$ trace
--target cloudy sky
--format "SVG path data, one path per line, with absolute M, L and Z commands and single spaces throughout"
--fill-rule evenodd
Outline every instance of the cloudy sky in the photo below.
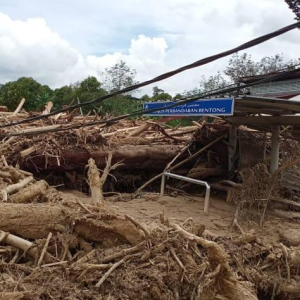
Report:
M 43 84 L 47 84 L 54 88 L 79 81 L 89 76 L 97 76 L 101 81 L 101 74 L 105 68 L 113 65 L 122 59 L 132 68 L 137 71 L 137 80 L 144 81 L 171 70 L 213 54 L 235 47 L 249 40 L 295 22 L 293 13 L 289 10 L 284 0 L 136 0 L 0 0 L 0 83 L 5 83 L 23 76 L 32 77 Z M 203 75 L 210 76 L 224 69 L 229 59 L 225 58 L 191 71 L 187 71 L 157 85 L 172 94 L 195 88 Z M 256 59 L 282 52 L 286 60 L 299 57 L 300 49 L 300 30 L 295 30 L 246 51 Z M 152 87 L 140 90 L 140 94 L 149 93 Z

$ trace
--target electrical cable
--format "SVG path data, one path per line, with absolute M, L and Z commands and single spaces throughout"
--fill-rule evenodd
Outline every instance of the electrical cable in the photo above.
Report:
M 287 75 L 291 75 L 299 72 L 299 68 L 287 71 L 274 74 L 271 74 L 266 77 L 260 80 L 247 84 L 224 89 L 215 89 L 205 93 L 196 95 L 192 97 L 185 98 L 181 99 L 170 105 L 163 108 L 163 109 L 168 109 L 171 108 L 198 100 L 201 98 L 205 98 L 217 95 L 230 93 L 236 91 L 260 84 L 266 82 L 270 82 L 276 79 L 280 79 L 286 77 Z M 44 133 L 51 132 L 55 132 L 68 130 L 97 125 L 105 124 L 106 126 L 110 126 L 123 119 L 136 116 L 142 114 L 151 113 L 162 109 L 162 108 L 154 108 L 146 110 L 141 109 L 129 114 L 127 114 L 111 118 L 107 120 L 98 120 L 96 121 L 77 124 L 71 126 L 63 127 L 59 127 L 54 129 L 50 129 L 47 131 L 42 132 Z M 18 132 L 9 133 L 0 135 L 1 137 L 5 137 L 18 136 L 26 135 L 26 133 Z M 292 67 L 300 66 L 300 64 L 297 64 Z M 227 86 L 232 86 L 232 84 L 231 84 Z
M 10 127 L 12 126 L 21 124 L 46 118 L 53 115 L 73 109 L 93 104 L 99 102 L 103 101 L 114 96 L 132 91 L 148 85 L 171 77 L 177 74 L 190 69 L 198 67 L 216 60 L 227 56 L 237 52 L 254 46 L 262 43 L 273 38 L 300 27 L 300 21 L 265 35 L 261 36 L 243 44 L 230 50 L 214 55 L 201 59 L 195 62 L 172 71 L 165 73 L 154 78 L 150 80 L 127 87 L 123 89 L 95 99 L 82 103 L 73 105 L 67 108 L 62 109 L 43 115 L 32 117 L 19 121 L 6 124 L 0 126 L 0 128 Z

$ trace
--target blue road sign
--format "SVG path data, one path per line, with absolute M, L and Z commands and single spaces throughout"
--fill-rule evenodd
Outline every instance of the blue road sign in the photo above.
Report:
M 201 99 L 191 102 L 173 107 L 169 108 L 168 107 L 175 104 L 176 102 L 169 101 L 161 102 L 147 102 L 143 104 L 144 115 L 149 116 L 202 116 L 209 115 L 220 116 L 233 115 L 234 105 L 234 98 L 216 98 L 212 99 Z M 146 112 L 153 109 L 160 109 L 154 112 Z

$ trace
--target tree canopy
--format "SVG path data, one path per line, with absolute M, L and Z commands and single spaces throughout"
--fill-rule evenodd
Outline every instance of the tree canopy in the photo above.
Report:
M 264 57 L 259 61 L 254 61 L 250 55 L 246 53 L 241 54 L 235 53 L 230 59 L 228 65 L 223 73 L 228 76 L 232 82 L 237 82 L 242 77 L 252 76 L 265 74 L 274 72 L 288 67 L 294 63 L 292 61 L 284 62 L 282 55 L 278 54 L 272 56 L 268 56 Z
M 156 86 L 154 87 L 153 88 L 153 92 L 152 101 L 156 101 L 171 100 L 172 98 L 172 96 Z
M 298 0 L 285 0 L 285 1 L 288 5 L 291 10 L 293 11 L 296 16 L 295 20 L 300 20 L 300 1 Z
M 130 68 L 125 62 L 121 60 L 121 61 L 117 63 L 113 66 L 109 68 L 106 68 L 104 74 L 104 87 L 105 87 L 107 91 L 111 92 L 120 90 L 135 84 L 138 82 L 135 80 L 136 76 L 136 70 Z
M 40 84 L 31 77 L 22 77 L 15 81 L 8 82 L 0 87 L 0 105 L 6 105 L 9 110 L 14 110 L 24 96 L 26 100 L 24 108 L 29 111 L 42 110 L 45 103 L 51 100 L 54 104 L 54 109 L 58 109 L 78 102 L 83 103 L 105 95 L 111 92 L 122 89 L 136 83 L 136 71 L 129 68 L 125 62 L 121 61 L 110 68 L 105 69 L 105 75 L 102 83 L 95 76 L 90 76 L 81 81 L 52 90 L 49 86 Z M 285 62 L 282 55 L 278 54 L 264 57 L 258 61 L 253 60 L 250 54 L 245 53 L 231 55 L 227 66 L 224 71 L 208 77 L 203 76 L 200 80 L 199 85 L 192 90 L 178 93 L 173 97 L 167 92 L 155 85 L 152 90 L 152 95 L 144 95 L 139 99 L 133 98 L 131 94 L 114 96 L 102 102 L 82 107 L 83 113 L 87 113 L 90 111 L 102 114 L 117 115 L 126 114 L 139 109 L 142 102 L 155 101 L 163 101 L 176 100 L 201 94 L 214 90 L 223 88 L 231 84 L 238 82 L 241 77 L 259 75 L 274 72 L 284 68 L 293 68 L 294 65 L 299 64 L 300 59 L 296 59 Z
M 9 110 L 14 110 L 18 105 L 21 99 L 25 97 L 26 101 L 24 108 L 28 110 L 35 110 L 40 109 L 43 104 L 44 104 L 53 96 L 53 92 L 48 85 L 42 85 L 30 77 L 21 77 L 16 81 L 12 81 L 5 84 L 1 87 L 0 92 L 0 101 L 1 105 L 7 106 Z

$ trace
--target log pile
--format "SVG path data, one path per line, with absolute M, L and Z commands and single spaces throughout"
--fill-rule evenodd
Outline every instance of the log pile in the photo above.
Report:
M 139 121 L 123 121 L 115 125 L 103 128 L 100 126 L 92 126 L 87 128 L 73 129 L 66 132 L 49 133 L 37 136 L 37 132 L 50 126 L 37 127 L 38 124 L 31 123 L 24 128 L 18 128 L 19 132 L 30 132 L 30 135 L 6 138 L 1 145 L 1 154 L 6 155 L 8 161 L 14 164 L 19 163 L 21 167 L 30 170 L 48 169 L 49 170 L 71 170 L 84 168 L 89 158 L 94 158 L 99 168 L 105 167 L 105 159 L 111 151 L 113 156 L 113 163 L 122 160 L 125 168 L 138 169 L 161 169 L 161 166 L 168 163 L 192 137 L 192 133 L 197 129 L 197 126 L 193 126 L 175 129 L 175 128 L 164 129 L 161 125 L 155 123 Z M 72 125 L 80 124 L 85 122 L 86 117 L 73 118 Z M 8 130 L 14 132 L 14 128 Z M 1 136 L 5 137 L 8 133 Z
M 85 127 L 80 127 L 84 123 L 102 120 L 98 115 L 77 116 L 75 111 L 68 114 L 59 114 L 49 118 L 1 129 L 0 136 L 3 140 L 0 146 L 0 155 L 5 155 L 8 163 L 35 174 L 40 173 L 40 178 L 45 178 L 54 185 L 64 184 L 69 187 L 86 191 L 85 180 L 86 167 L 90 158 L 94 159 L 99 170 L 105 168 L 107 159 L 110 152 L 112 156 L 112 164 L 123 162 L 106 184 L 106 190 L 116 189 L 123 191 L 130 188 L 132 192 L 148 180 L 163 171 L 173 159 L 183 160 L 216 139 L 228 132 L 228 127 L 223 124 L 215 124 L 195 123 L 191 126 L 183 127 L 170 127 L 164 124 L 146 119 L 132 120 L 124 120 L 106 127 L 102 124 Z M 204 180 L 213 177 L 222 177 L 226 175 L 228 155 L 225 144 L 221 140 L 199 156 L 176 169 L 176 172 L 195 178 Z M 30 115 L 24 112 L 7 113 L 0 113 L 0 124 L 6 124 L 13 121 L 22 120 Z M 59 128 L 66 128 L 75 126 L 78 128 L 56 132 L 51 132 Z

